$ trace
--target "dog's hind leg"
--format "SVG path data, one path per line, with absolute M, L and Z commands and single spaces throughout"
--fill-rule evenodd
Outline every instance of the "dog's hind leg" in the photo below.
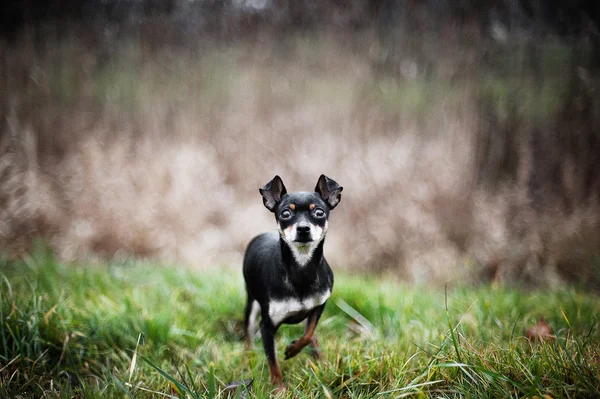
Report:
M 260 311 L 260 306 L 257 301 L 248 294 L 247 304 L 245 310 L 245 317 L 244 324 L 246 336 L 246 344 L 248 348 L 252 347 L 252 343 L 256 332 L 256 327 L 257 317 Z

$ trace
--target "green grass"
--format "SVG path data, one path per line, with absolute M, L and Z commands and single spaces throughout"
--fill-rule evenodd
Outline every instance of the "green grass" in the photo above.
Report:
M 269 397 L 268 371 L 259 341 L 255 350 L 245 352 L 241 337 L 241 318 L 244 300 L 241 272 L 232 268 L 203 272 L 139 262 L 102 265 L 64 265 L 42 250 L 18 262 L 1 262 L 0 397 L 136 397 L 227 397 L 222 388 L 231 381 L 253 378 L 252 397 Z M 390 398 L 395 397 L 510 397 L 600 398 L 600 297 L 572 289 L 530 292 L 504 287 L 456 288 L 450 289 L 413 286 L 389 279 L 349 275 L 337 272 L 335 290 L 317 329 L 324 357 L 316 364 L 306 352 L 281 363 L 287 388 L 282 397 Z M 523 337 L 525 329 L 544 315 L 554 330 L 556 338 L 545 344 L 532 344 Z M 285 326 L 279 331 L 277 344 L 280 357 L 286 344 L 301 334 L 302 326 Z

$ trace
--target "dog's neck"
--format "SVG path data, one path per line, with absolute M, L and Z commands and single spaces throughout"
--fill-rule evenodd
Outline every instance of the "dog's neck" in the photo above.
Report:
M 325 238 L 321 239 L 314 247 L 303 250 L 292 246 L 281 237 L 280 238 L 280 245 L 282 254 L 282 258 L 287 271 L 293 274 L 300 271 L 308 273 L 314 272 L 318 267 L 320 265 L 323 258 L 323 249 Z
M 306 263 L 301 265 L 296 258 L 293 250 L 283 238 L 280 238 L 280 242 L 283 264 L 287 274 L 285 280 L 289 287 L 298 294 L 308 293 L 313 291 L 314 286 L 319 284 L 322 265 L 324 261 L 323 251 L 324 239 L 320 241 L 313 251 L 311 256 Z

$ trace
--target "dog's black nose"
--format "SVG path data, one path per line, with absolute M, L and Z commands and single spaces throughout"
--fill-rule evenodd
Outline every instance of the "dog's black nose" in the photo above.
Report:
M 310 233 L 310 227 L 309 225 L 299 224 L 296 229 L 298 234 L 306 234 Z

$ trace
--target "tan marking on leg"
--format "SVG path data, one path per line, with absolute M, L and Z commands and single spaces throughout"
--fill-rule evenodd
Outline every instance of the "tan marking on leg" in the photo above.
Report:
M 314 333 L 319 318 L 313 316 L 308 320 L 304 334 L 299 339 L 294 341 L 286 347 L 285 352 L 285 358 L 288 359 L 296 355 L 306 346 L 313 342 Z
M 272 365 L 269 361 L 268 364 L 271 382 L 272 385 L 276 385 L 280 383 L 282 380 L 282 374 L 278 364 L 277 359 Z

